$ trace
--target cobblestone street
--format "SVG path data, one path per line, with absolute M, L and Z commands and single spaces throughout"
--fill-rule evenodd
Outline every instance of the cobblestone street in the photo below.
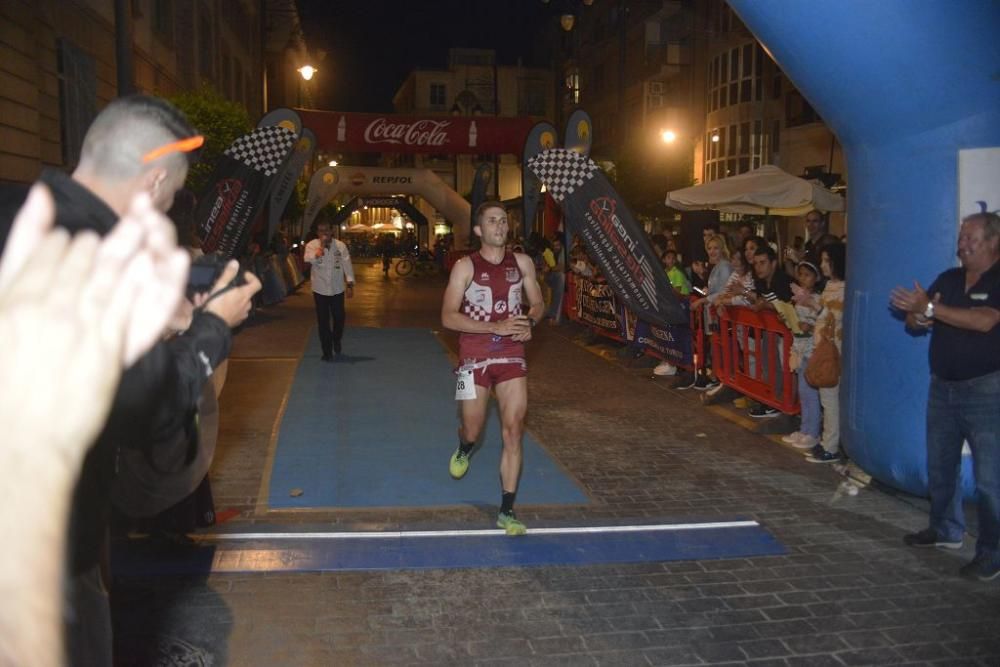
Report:
M 776 437 L 758 433 L 726 406 L 703 406 L 698 391 L 678 391 L 644 367 L 621 360 L 610 345 L 592 342 L 576 325 L 539 326 L 529 349 L 529 430 L 591 497 L 589 506 L 518 506 L 528 527 L 595 522 L 666 522 L 739 516 L 759 521 L 788 549 L 788 555 L 765 558 L 591 566 L 148 578 L 117 581 L 114 597 L 121 664 L 147 664 L 153 651 L 190 656 L 203 664 L 252 666 L 409 664 L 542 665 L 981 665 L 1000 666 L 1000 584 L 961 581 L 957 569 L 972 557 L 972 538 L 961 552 L 907 549 L 902 534 L 926 526 L 924 502 L 870 486 L 853 496 L 837 491 L 843 478 L 833 466 L 813 465 Z M 491 528 L 494 508 L 349 510 L 322 512 L 267 512 L 260 501 L 274 433 L 314 316 L 307 285 L 283 304 L 262 310 L 236 338 L 221 403 L 221 426 L 212 482 L 218 512 L 233 510 L 238 514 L 213 531 L 277 525 L 287 530 L 398 530 L 424 527 Z M 348 326 L 438 327 L 444 278 L 383 278 L 375 264 L 359 264 L 357 297 L 348 303 Z M 456 443 L 441 442 L 441 475 Z M 457 337 L 442 331 L 440 341 L 454 351 Z M 406 401 L 389 387 L 384 388 L 388 401 Z

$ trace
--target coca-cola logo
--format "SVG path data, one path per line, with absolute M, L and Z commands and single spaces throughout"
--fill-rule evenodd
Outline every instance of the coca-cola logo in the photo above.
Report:
M 364 138 L 366 143 L 379 143 L 402 144 L 410 146 L 441 146 L 448 143 L 446 129 L 452 121 L 442 120 L 438 121 L 429 119 L 419 120 L 409 123 L 392 123 L 384 118 L 378 118 L 370 123 L 365 129 Z

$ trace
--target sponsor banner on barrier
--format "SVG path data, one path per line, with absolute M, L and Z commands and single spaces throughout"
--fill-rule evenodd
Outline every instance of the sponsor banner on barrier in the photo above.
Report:
M 619 336 L 623 335 L 623 328 L 620 314 L 622 310 L 618 305 L 614 292 L 607 283 L 595 283 L 583 278 L 577 278 L 576 300 L 577 316 L 580 321 L 590 326 L 612 332 Z
M 663 326 L 646 322 L 642 320 L 637 320 L 635 325 L 634 342 L 642 347 L 650 349 L 665 360 L 675 365 L 682 366 L 689 366 L 692 362 L 692 334 L 690 326 L 678 325 Z

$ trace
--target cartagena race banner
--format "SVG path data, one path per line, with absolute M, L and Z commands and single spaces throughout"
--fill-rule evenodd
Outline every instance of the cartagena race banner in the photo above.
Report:
M 619 306 L 613 290 L 605 283 L 597 283 L 578 276 L 576 280 L 576 302 L 577 318 L 582 322 L 594 328 L 601 329 L 620 338 L 625 338 L 624 309 Z
M 297 133 L 283 126 L 259 127 L 249 134 L 238 137 L 220 158 L 212 177 L 208 191 L 200 197 L 195 219 L 202 239 L 202 250 L 207 253 L 216 252 L 231 258 L 241 254 L 247 242 L 250 228 L 270 194 L 278 173 L 284 164 L 297 139 Z
M 673 364 L 684 367 L 692 366 L 692 333 L 689 325 L 675 325 L 663 326 L 646 322 L 638 318 L 635 323 L 634 334 L 632 339 L 637 345 L 654 351 L 656 355 Z M 682 307 L 688 310 L 688 305 L 682 301 Z
M 549 149 L 529 160 L 528 166 L 542 181 L 555 201 L 560 203 L 570 231 L 580 235 L 590 254 L 620 301 L 640 318 L 663 326 L 686 323 L 688 318 L 644 232 L 607 179 L 594 162 L 574 151 L 566 149 Z
M 330 152 L 361 152 L 471 154 L 504 153 L 519 155 L 534 122 L 528 117 L 452 116 L 411 116 L 298 109 L 302 122 L 314 132 L 319 146 Z

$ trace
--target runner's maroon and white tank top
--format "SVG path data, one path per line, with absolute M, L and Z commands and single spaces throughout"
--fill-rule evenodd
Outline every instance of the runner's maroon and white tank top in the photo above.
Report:
M 473 279 L 465 291 L 461 312 L 476 321 L 497 322 L 522 314 L 523 276 L 513 253 L 507 251 L 499 264 L 493 264 L 476 252 L 470 255 L 473 267 Z M 461 333 L 459 337 L 459 356 L 461 360 L 503 357 L 524 358 L 524 343 L 512 341 L 510 336 L 498 336 L 490 334 Z

